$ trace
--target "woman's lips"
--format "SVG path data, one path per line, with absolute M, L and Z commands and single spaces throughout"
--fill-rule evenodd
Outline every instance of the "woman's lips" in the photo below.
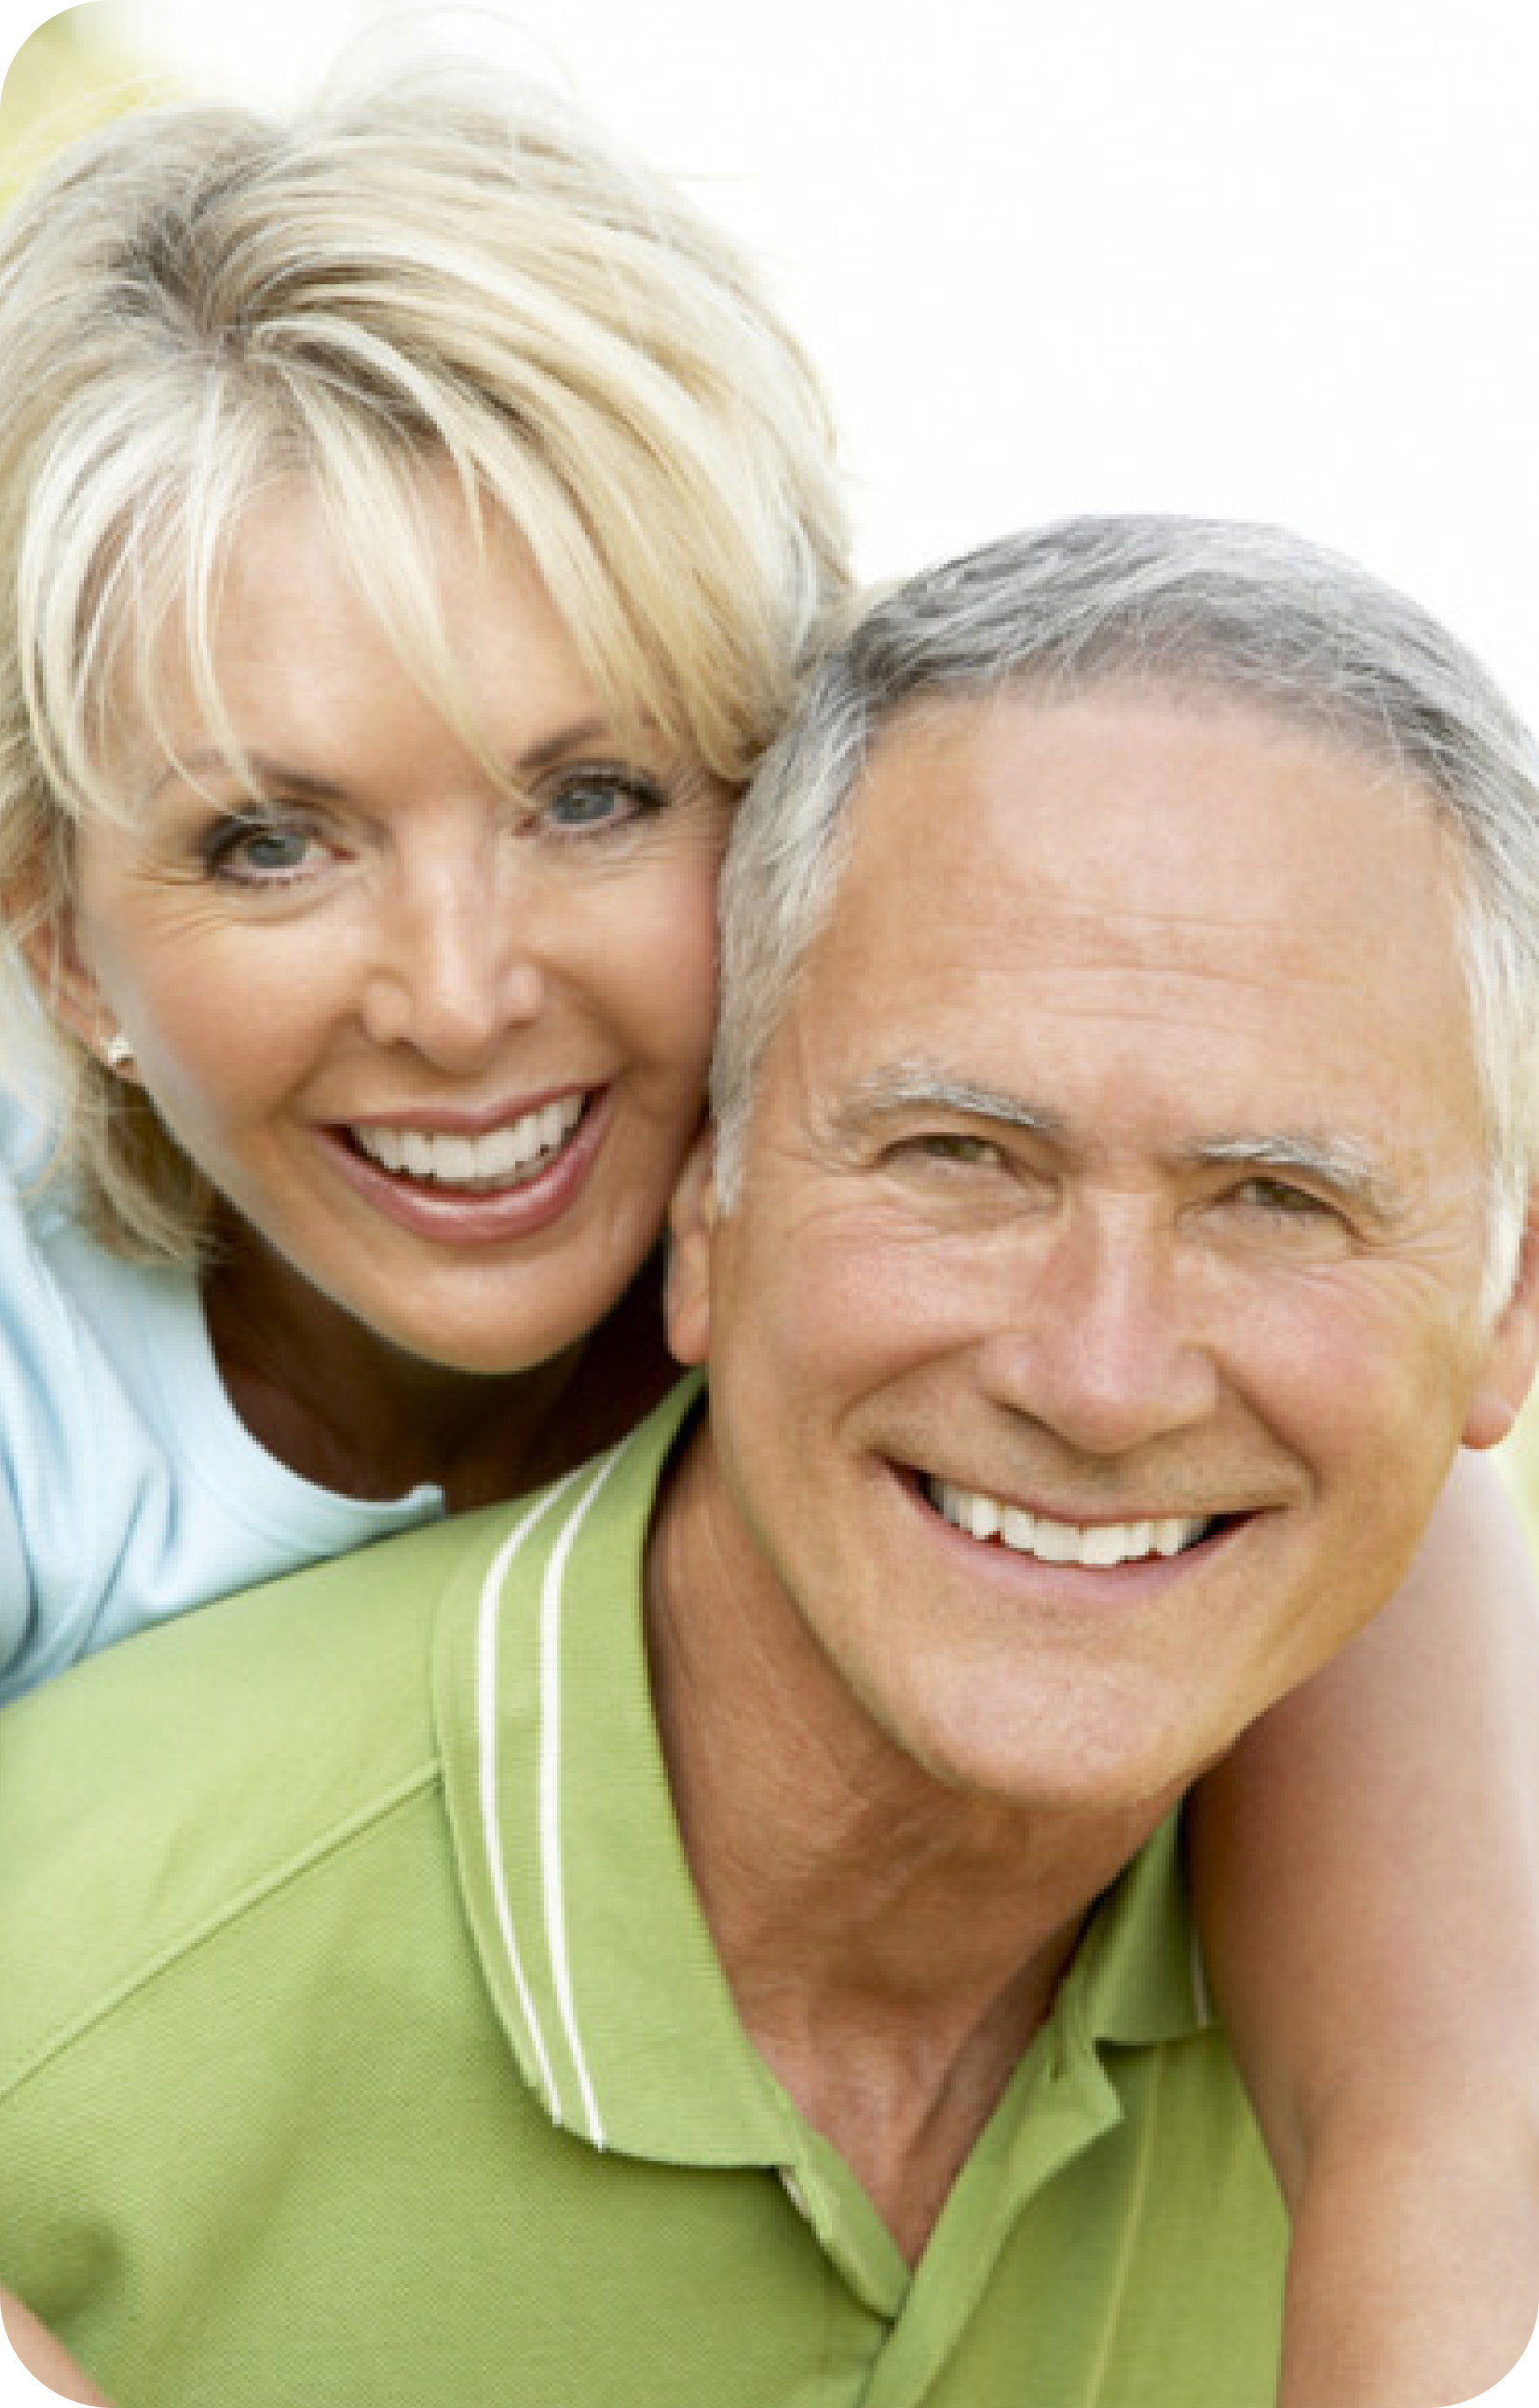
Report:
M 492 1127 L 473 1132 L 428 1128 L 406 1120 L 336 1125 L 321 1132 L 339 1170 L 356 1193 L 398 1226 L 440 1243 L 483 1245 L 532 1235 L 558 1219 L 572 1206 L 586 1182 L 608 1125 L 608 1088 L 566 1091 Z

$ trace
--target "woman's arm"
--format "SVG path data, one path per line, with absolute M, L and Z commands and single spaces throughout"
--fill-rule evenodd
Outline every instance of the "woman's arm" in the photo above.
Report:
M 8 2292 L 0 2291 L 0 2321 L 12 2352 L 22 2367 L 56 2395 L 69 2401 L 88 2404 L 88 2408 L 110 2408 L 105 2397 L 90 2382 L 54 2337 Z
M 1386 1612 L 1326 1670 L 1264 1717 L 1195 1792 L 1190 1820 L 1193 1870 L 1207 1965 L 1294 2218 L 1285 2322 L 1282 2408 L 1445 2408 L 1497 2383 L 1526 2347 L 1539 2306 L 1539 1601 L 1515 1514 L 1492 1466 L 1461 1456 L 1411 1574 Z

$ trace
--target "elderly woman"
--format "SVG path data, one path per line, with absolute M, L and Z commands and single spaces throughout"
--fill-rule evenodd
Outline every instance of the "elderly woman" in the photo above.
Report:
M 360 94 L 289 134 L 224 109 L 184 108 L 124 121 L 64 158 L 4 230 L 0 553 L 15 605 L 0 635 L 0 892 L 57 1042 L 7 1131 L 16 1180 L 49 1174 L 6 1229 L 10 1480 L 0 1512 L 1 1696 L 197 1598 L 532 1480 L 626 1424 L 665 1377 L 654 1316 L 632 1288 L 657 1240 L 677 1164 L 698 1122 L 713 1003 L 713 886 L 730 799 L 784 709 L 806 636 L 842 580 L 842 511 L 819 389 L 730 251 L 668 187 L 526 97 L 506 108 L 451 76 Z
M 0 1698 L 224 1590 L 541 1479 L 626 1426 L 667 1378 L 648 1270 L 675 1175 L 699 1119 L 713 1008 L 715 875 L 733 801 L 786 705 L 809 642 L 844 585 L 841 510 L 819 389 L 734 255 L 671 189 L 549 106 L 448 73 L 348 93 L 285 126 L 225 108 L 183 108 L 121 122 L 58 160 L 0 232 L 0 883 L 12 940 L 0 1237 Z M 1500 2215 L 1510 2258 L 1527 2246 L 1522 2043 L 1539 1914 L 1525 1886 L 1527 1728 L 1506 1672 L 1530 1677 L 1530 1600 L 1513 1536 L 1475 1481 L 1456 1484 L 1420 1568 L 1373 1644 L 1293 1704 L 1288 1750 L 1248 1739 L 1201 1816 L 1209 1940 L 1288 2188 L 1304 2200 L 1292 2400 L 1394 2327 L 1400 2293 L 1338 2321 L 1337 2266 L 1381 2283 L 1391 2253 L 1413 2270 L 1449 2180 Z M 1416 2010 L 1410 2063 L 1380 2023 L 1388 1967 Z M 1386 1831 L 1363 1802 L 1406 1792 L 1412 1756 L 1426 1803 Z M 1417 2183 L 1375 2214 L 1385 2134 Z M 1499 2108 L 1487 2124 L 1464 2077 L 1481 2050 Z M 1461 1826 L 1433 1811 L 1457 1779 Z

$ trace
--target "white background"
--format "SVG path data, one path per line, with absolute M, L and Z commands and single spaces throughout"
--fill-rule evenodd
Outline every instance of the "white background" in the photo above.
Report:
M 1436 609 L 1486 655 L 1532 720 L 1539 720 L 1539 609 L 1533 594 L 1539 490 L 1539 16 L 1527 0 L 493 0 L 479 20 L 526 64 L 568 75 L 574 87 L 766 253 L 786 307 L 830 374 L 856 475 L 862 566 L 881 575 L 1014 525 L 1076 508 L 1154 507 L 1275 517 L 1357 553 Z M 119 0 L 117 18 L 240 85 L 283 89 L 350 28 L 427 14 L 361 0 Z M 50 8 L 0 0 L 12 48 Z M 442 21 L 470 39 L 469 11 Z

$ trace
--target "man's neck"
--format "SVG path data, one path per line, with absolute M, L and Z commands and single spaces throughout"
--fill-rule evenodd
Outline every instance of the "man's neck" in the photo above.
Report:
M 846 2157 L 911 2262 L 918 2258 L 949 2188 L 1052 2000 L 1090 1905 L 1151 1830 L 1169 1801 L 1104 1820 L 1044 1813 L 945 1788 L 878 1728 L 839 1679 L 739 1523 L 724 1490 L 705 1430 L 691 1440 L 661 1497 L 647 1564 L 648 1627 L 654 1697 L 681 1835 L 707 1921 L 747 2030 L 803 2114 Z

